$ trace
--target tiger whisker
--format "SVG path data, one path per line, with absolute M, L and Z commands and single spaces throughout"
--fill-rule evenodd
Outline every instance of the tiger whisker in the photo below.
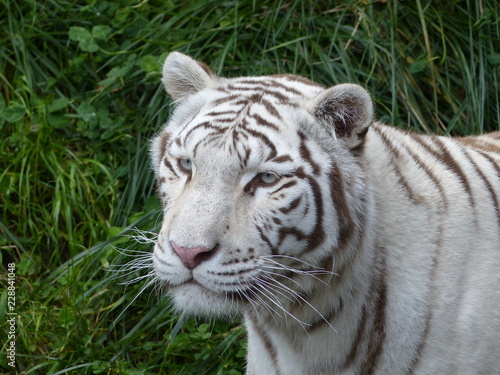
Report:
M 118 316 L 114 321 L 113 324 L 116 324 L 117 322 L 120 318 L 125 312 L 137 299 L 146 289 L 154 283 L 157 281 L 153 278 L 147 282 L 146 283 L 136 295 L 127 305 Z
M 278 282 L 273 278 L 271 276 L 265 275 L 264 275 L 269 281 L 262 279 L 261 280 L 262 282 L 266 284 L 266 286 L 274 290 L 285 298 L 287 299 L 291 302 L 300 302 L 297 298 L 298 292 L 288 287 L 283 284 Z M 288 296 L 288 295 L 281 291 L 284 291 L 293 296 L 293 297 Z M 273 282 L 276 282 L 276 285 L 273 285 Z
M 335 328 L 331 324 L 324 316 L 320 311 L 304 298 L 301 294 L 280 282 L 278 281 L 270 275 L 265 275 L 269 281 L 261 280 L 269 288 L 278 288 L 289 293 L 294 297 L 295 301 L 300 303 L 303 302 L 317 313 L 327 324 L 331 328 L 336 332 Z
M 267 302 L 263 300 L 261 296 L 253 289 L 248 289 L 249 292 L 260 301 L 262 305 L 261 306 L 265 307 L 273 317 L 275 316 L 271 313 L 274 313 L 281 318 L 282 318 L 282 315 L 268 304 Z M 259 291 L 263 292 L 264 291 L 260 290 L 260 285 L 257 283 L 254 285 L 258 287 Z
M 297 281 L 285 275 L 279 273 L 266 270 L 263 270 L 263 272 L 267 275 L 272 275 L 277 277 L 281 277 L 286 279 L 291 282 L 292 282 L 296 285 L 303 290 L 305 290 L 304 286 L 303 286 Z M 266 268 L 270 268 L 280 270 L 280 268 L 264 267 Z
M 120 264 L 110 265 L 108 270 L 111 272 L 126 272 L 131 270 L 137 270 L 151 268 L 152 266 L 152 259 L 150 258 L 148 259 L 138 259 L 130 261 L 124 264 Z
M 306 276 L 310 276 L 323 283 L 324 284 L 328 284 L 324 281 L 317 277 L 317 275 L 332 275 L 332 273 L 328 271 L 314 270 L 308 271 L 310 270 L 299 270 L 280 265 L 270 266 L 263 265 L 260 267 L 267 269 L 280 270 L 287 271 L 300 275 Z M 278 274 L 281 275 L 279 276 L 286 277 L 286 276 L 282 274 Z
M 151 270 L 148 274 L 139 276 L 131 280 L 129 280 L 119 283 L 119 285 L 130 285 L 136 283 L 145 279 L 151 278 L 155 276 L 154 271 L 155 270 Z
M 317 269 L 319 268 L 299 258 L 293 256 L 281 254 L 272 254 L 270 255 L 266 255 L 261 258 L 271 260 L 274 258 L 279 258 L 288 259 L 300 263 L 304 264 L 313 269 Z
M 278 298 L 276 294 L 280 295 L 292 302 L 296 302 L 298 300 L 294 294 L 298 294 L 297 292 L 283 285 L 277 285 L 270 282 L 259 277 L 257 279 L 259 286 L 259 291 L 264 295 L 272 302 L 282 310 L 287 315 L 292 316 L 296 320 L 302 323 L 307 325 L 307 323 L 301 321 L 290 313 L 282 304 Z M 277 294 L 269 293 L 269 289 L 273 289 Z M 293 299 L 282 291 L 283 290 L 292 295 Z M 275 282 L 277 281 L 271 278 L 271 281 Z
M 266 255 L 261 257 L 264 261 L 268 261 L 272 263 L 286 268 L 293 271 L 304 272 L 318 273 L 325 274 L 330 274 L 337 275 L 333 271 L 329 271 L 325 269 L 315 266 L 298 258 L 290 256 L 280 255 Z M 312 269 L 309 270 L 302 270 L 294 268 L 279 262 L 272 258 L 280 258 L 289 259 L 305 265 Z
M 301 320 L 286 309 L 277 298 L 276 295 L 273 294 L 267 289 L 271 286 L 267 285 L 266 289 L 263 285 L 259 285 L 263 288 L 259 289 L 259 290 L 262 294 L 264 296 L 282 311 L 285 313 L 285 317 L 280 314 L 276 314 L 281 318 L 285 318 L 285 320 L 287 315 L 297 322 L 305 329 L 305 326 L 310 326 L 310 324 Z M 265 283 L 263 279 L 259 279 L 260 282 Z M 273 317 L 276 322 L 276 319 L 273 315 Z M 278 293 L 280 293 L 281 294 L 282 293 L 278 291 Z
M 275 266 L 270 266 L 262 265 L 262 268 L 269 268 L 278 270 L 280 269 L 285 271 L 289 271 L 297 274 L 309 276 L 326 285 L 329 283 L 316 276 L 318 275 L 323 275 L 338 276 L 337 274 L 331 271 L 326 270 L 319 268 L 311 266 L 316 269 L 308 270 L 301 270 L 290 267 L 282 264 L 272 259 L 270 259 L 266 255 L 263 259 L 272 263 Z M 289 257 L 292 258 L 294 257 Z

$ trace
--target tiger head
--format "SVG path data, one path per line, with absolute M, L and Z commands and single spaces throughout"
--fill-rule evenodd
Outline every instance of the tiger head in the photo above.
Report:
M 252 308 L 273 311 L 284 308 L 285 304 L 322 282 L 323 274 L 333 272 L 351 257 L 344 248 L 356 246 L 357 233 L 362 225 L 366 186 L 359 160 L 364 138 L 372 121 L 372 102 L 367 92 L 357 85 L 343 84 L 327 89 L 296 75 L 281 75 L 227 79 L 217 76 L 206 65 L 180 53 L 172 52 L 164 63 L 162 81 L 175 106 L 172 116 L 152 142 L 152 161 L 164 210 L 163 221 L 154 250 L 153 259 L 157 279 L 167 287 L 175 305 L 182 311 L 211 316 L 230 314 Z

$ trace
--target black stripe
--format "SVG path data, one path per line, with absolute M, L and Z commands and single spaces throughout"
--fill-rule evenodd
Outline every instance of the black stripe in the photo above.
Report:
M 421 203 L 420 198 L 415 194 L 409 184 L 406 180 L 400 168 L 400 163 L 396 160 L 404 157 L 399 150 L 394 145 L 383 132 L 379 127 L 374 127 L 375 132 L 379 135 L 381 139 L 384 144 L 390 151 L 391 155 L 390 159 L 390 163 L 396 176 L 398 180 L 399 185 L 405 190 L 408 197 L 416 206 Z
M 263 229 L 258 226 L 256 226 L 257 231 L 258 231 L 261 238 L 263 242 L 267 244 L 273 255 L 278 255 L 278 253 L 275 248 L 272 244 L 268 237 L 265 235 Z
M 295 227 L 281 227 L 278 231 L 279 235 L 277 247 L 279 248 L 286 237 L 290 236 L 294 236 L 298 241 L 301 241 L 309 237 L 304 233 L 304 232 Z
M 362 344 L 365 333 L 367 321 L 368 319 L 366 311 L 366 305 L 364 305 L 358 319 L 358 322 L 356 332 L 354 339 L 351 343 L 350 349 L 348 354 L 345 359 L 344 362 L 340 367 L 341 370 L 344 370 L 351 366 L 352 364 L 359 355 L 361 351 Z
M 165 132 L 160 135 L 160 155 L 159 159 L 160 161 L 163 160 L 164 157 L 167 149 L 167 145 L 170 138 L 170 134 L 166 132 Z
M 268 160 L 273 158 L 276 157 L 277 153 L 276 148 L 274 145 L 266 135 L 259 131 L 247 128 L 243 130 L 252 136 L 259 139 L 263 141 L 264 145 L 271 149 L 271 152 L 269 156 L 268 155 Z
M 294 95 L 299 96 L 303 94 L 299 91 L 289 86 L 287 86 L 277 80 L 266 78 L 267 79 L 253 80 L 239 80 L 236 82 L 249 85 L 251 89 L 258 90 L 263 87 L 268 88 L 279 88 L 284 90 Z
M 254 331 L 260 338 L 265 348 L 268 353 L 272 363 L 275 370 L 275 375 L 281 375 L 281 372 L 279 368 L 278 361 L 277 351 L 275 345 L 273 344 L 263 328 L 259 325 L 257 321 L 252 314 L 248 313 L 247 318 L 251 323 L 254 329 Z
M 452 155 L 444 143 L 440 138 L 436 137 L 430 137 L 439 148 L 440 154 L 435 153 L 436 156 L 458 177 L 465 189 L 469 197 L 469 201 L 472 207 L 476 206 L 475 205 L 474 198 L 472 192 L 472 190 L 466 175 L 463 170 L 459 164 Z
M 472 159 L 467 150 L 464 150 L 465 155 L 469 158 L 470 163 L 472 164 L 476 171 L 479 176 L 480 176 L 484 183 L 491 196 L 496 214 L 499 227 L 500 227 L 500 207 L 498 199 L 494 188 L 486 176 L 481 169 L 473 159 Z
M 326 314 L 322 314 L 323 316 L 315 321 L 314 320 L 307 329 L 307 334 L 312 334 L 316 331 L 324 329 L 330 329 L 331 322 L 336 318 L 343 309 L 343 302 L 342 298 L 339 298 L 338 305 L 330 309 L 330 311 Z M 306 300 L 310 301 L 310 297 L 306 296 Z
M 226 129 L 224 128 L 212 125 L 210 122 L 206 121 L 204 122 L 199 124 L 193 127 L 185 134 L 184 139 L 184 144 L 187 144 L 188 139 L 195 130 L 202 128 L 205 130 L 207 129 L 211 129 L 215 130 L 219 134 L 224 132 Z
M 167 156 L 163 160 L 164 164 L 175 176 L 179 178 L 180 177 L 177 173 L 175 169 L 169 161 Z
M 228 110 L 224 111 L 214 111 L 207 113 L 207 116 L 219 117 L 221 116 L 228 115 L 232 115 L 236 116 L 240 113 L 238 111 L 234 110 Z
M 429 178 L 434 184 L 438 190 L 441 196 L 445 209 L 449 208 L 448 207 L 448 201 L 447 197 L 445 193 L 445 188 L 441 185 L 441 180 L 422 159 L 419 155 L 414 152 L 410 147 L 405 147 L 406 151 L 418 166 L 426 173 Z M 419 145 L 421 146 L 427 151 L 432 153 L 432 149 L 422 140 L 422 136 L 416 133 L 409 133 L 410 137 Z
M 317 83 L 300 76 L 288 74 L 275 74 L 277 75 L 273 75 L 270 77 L 283 78 L 291 82 L 296 82 L 307 85 L 320 88 L 322 87 L 321 85 Z
M 323 226 L 324 207 L 323 206 L 323 198 L 320 186 L 319 185 L 315 178 L 307 175 L 300 169 L 296 171 L 296 176 L 303 179 L 307 179 L 309 185 L 311 189 L 313 195 L 315 206 L 315 214 L 316 220 L 314 228 L 311 233 L 307 237 L 307 247 L 299 256 L 312 251 L 316 249 L 320 245 L 324 242 L 325 236 L 325 232 Z
M 330 195 L 339 220 L 339 237 L 337 247 L 340 248 L 344 248 L 351 240 L 355 232 L 356 225 L 351 214 L 351 212 L 347 204 L 344 176 L 336 164 L 332 162 L 332 166 L 328 178 L 330 185 Z
M 298 133 L 300 140 L 300 145 L 299 147 L 300 155 L 306 162 L 310 164 L 313 170 L 313 174 L 319 177 L 321 170 L 319 166 L 313 159 L 309 150 L 306 145 L 305 140 L 306 142 L 307 138 L 303 133 L 299 131 Z
M 260 116 L 261 115 L 255 114 L 250 114 L 249 117 L 254 118 L 259 126 L 262 126 L 270 128 L 278 132 L 280 131 L 279 127 L 271 123 Z
M 284 184 L 277 189 L 269 193 L 271 195 L 273 195 L 282 190 L 285 189 L 295 186 L 297 184 L 297 180 L 292 180 Z
M 293 200 L 288 207 L 283 207 L 278 210 L 282 212 L 282 213 L 287 214 L 296 209 L 299 205 L 302 199 L 302 196 L 299 196 L 299 197 Z
M 233 95 L 222 97 L 224 98 L 217 99 L 215 100 L 210 104 L 214 107 L 219 106 L 219 105 L 233 101 L 241 98 L 241 96 L 236 94 L 234 94 Z
M 488 154 L 484 152 L 480 151 L 476 151 L 482 156 L 489 161 L 493 168 L 494 169 L 496 170 L 496 175 L 500 180 L 500 160 L 497 160 L 492 157 Z
M 494 140 L 496 139 L 494 133 L 489 134 L 481 137 L 473 137 L 455 138 L 453 139 L 459 142 L 466 147 L 481 151 L 489 152 L 493 153 L 500 154 L 500 144 Z
M 367 355 L 361 367 L 361 373 L 369 375 L 374 374 L 377 367 L 378 362 L 383 350 L 386 338 L 386 333 L 385 329 L 386 321 L 387 291 L 387 287 L 384 274 L 385 274 L 386 270 L 382 269 L 378 278 L 375 284 L 376 286 L 373 294 L 377 299 L 375 302 L 375 307 L 373 325 L 368 336 L 369 338 Z
M 293 161 L 293 160 L 290 155 L 282 155 L 280 156 L 275 158 L 269 161 L 276 163 L 283 163 L 289 161 Z M 268 161 L 270 160 L 265 160 Z

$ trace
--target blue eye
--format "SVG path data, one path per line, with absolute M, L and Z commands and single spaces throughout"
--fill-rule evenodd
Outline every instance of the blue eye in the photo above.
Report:
M 273 184 L 278 181 L 278 177 L 275 173 L 271 172 L 264 172 L 260 174 L 260 181 L 264 184 L 269 185 Z
M 192 171 L 192 162 L 190 159 L 186 158 L 181 158 L 183 159 L 179 159 L 179 167 L 184 171 L 188 172 Z

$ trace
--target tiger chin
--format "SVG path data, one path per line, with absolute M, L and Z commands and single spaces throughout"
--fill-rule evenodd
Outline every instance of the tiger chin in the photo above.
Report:
M 342 83 L 328 89 L 296 75 L 278 75 L 227 79 L 216 75 L 206 65 L 175 51 L 164 62 L 162 81 L 175 106 L 171 117 L 152 142 L 151 155 L 163 209 L 163 222 L 152 254 L 157 281 L 167 286 L 174 305 L 183 312 L 210 317 L 243 315 L 248 334 L 247 374 L 259 375 L 330 374 L 500 374 L 500 132 L 465 138 L 438 137 L 402 131 L 374 121 L 371 96 L 360 86 Z

